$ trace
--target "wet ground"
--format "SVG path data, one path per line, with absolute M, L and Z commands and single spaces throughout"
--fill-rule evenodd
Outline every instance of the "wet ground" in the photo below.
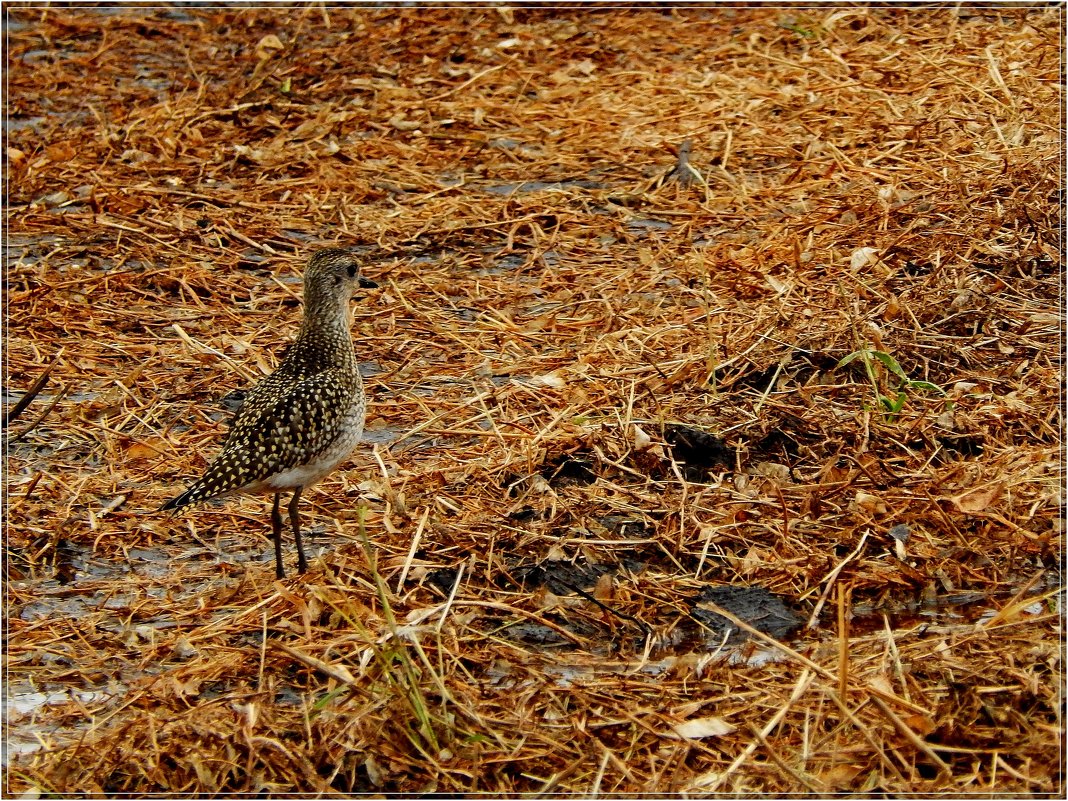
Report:
M 74 687 L 64 682 L 63 664 L 75 675 L 76 654 L 67 647 L 22 656 L 47 671 L 48 679 L 40 683 L 25 679 L 4 684 L 6 765 L 13 756 L 74 741 L 91 729 L 86 717 L 75 715 L 68 726 L 48 715 L 50 723 L 42 729 L 41 711 L 71 703 L 105 717 L 120 712 L 129 687 L 168 669 L 139 664 L 135 652 L 164 638 L 174 641 L 172 656 L 179 661 L 198 652 L 189 639 L 234 619 L 235 609 L 225 605 L 197 615 L 195 625 L 175 617 L 174 609 L 194 609 L 222 593 L 240 592 L 250 567 L 261 573 L 274 562 L 270 543 L 217 535 L 215 539 L 128 548 L 124 558 L 107 558 L 70 542 L 44 543 L 35 551 L 8 551 L 8 614 L 31 626 L 61 619 L 90 626 L 94 637 L 124 644 L 128 656 L 93 682 Z M 420 582 L 444 600 L 455 592 L 457 580 L 484 597 L 519 589 L 544 593 L 540 620 L 488 613 L 471 622 L 488 636 L 512 641 L 529 656 L 544 655 L 542 670 L 563 688 L 612 676 L 671 674 L 686 665 L 701 674 L 722 663 L 755 667 L 790 659 L 777 642 L 789 649 L 811 647 L 813 639 L 834 642 L 838 635 L 833 613 L 806 629 L 812 604 L 796 604 L 759 586 L 705 585 L 689 580 L 685 596 L 656 598 L 656 617 L 645 622 L 617 609 L 605 588 L 628 585 L 658 566 L 632 559 L 618 564 L 514 560 L 502 585 L 479 593 L 472 579 L 452 570 L 428 571 Z M 1019 588 L 1010 588 L 996 597 L 974 592 L 931 593 L 874 608 L 863 603 L 852 608 L 848 617 L 851 637 L 882 633 L 979 631 Z M 320 526 L 307 529 L 305 545 L 310 561 L 326 557 L 343 542 Z M 505 661 L 484 667 L 481 679 L 498 688 L 526 680 Z M 1024 615 L 1060 614 L 1058 594 L 1022 609 Z M 282 684 L 274 702 L 302 705 L 309 699 Z M 378 444 L 401 441 L 400 432 L 384 430 L 367 440 Z M 232 646 L 262 648 L 262 635 L 250 634 Z M 1033 594 L 1056 586 L 1053 576 L 1026 588 Z M 26 677 L 34 674 L 17 661 L 7 667 Z M 181 563 L 201 565 L 192 574 L 174 568 Z M 225 682 L 210 692 L 221 698 L 228 691 Z M 175 636 L 175 631 L 190 631 L 189 637 Z

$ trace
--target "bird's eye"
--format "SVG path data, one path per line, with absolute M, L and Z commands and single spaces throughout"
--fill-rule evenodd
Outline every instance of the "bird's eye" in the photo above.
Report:
M 354 263 L 349 263 L 347 267 L 348 277 L 352 278 L 356 277 L 358 270 L 358 266 Z

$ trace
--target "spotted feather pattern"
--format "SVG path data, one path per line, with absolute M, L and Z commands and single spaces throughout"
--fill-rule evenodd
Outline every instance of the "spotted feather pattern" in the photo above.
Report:
M 359 278 L 348 254 L 343 251 L 322 251 L 314 256 L 305 277 L 305 314 L 298 337 L 287 350 L 277 370 L 250 390 L 219 452 L 200 479 L 161 508 L 172 509 L 238 492 L 274 492 L 309 485 L 329 472 L 347 457 L 361 437 L 365 412 L 365 400 L 349 328 L 348 300 Z

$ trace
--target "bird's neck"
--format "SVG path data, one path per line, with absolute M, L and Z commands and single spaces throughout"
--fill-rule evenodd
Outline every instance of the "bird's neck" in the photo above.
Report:
M 316 365 L 330 364 L 335 366 L 355 364 L 355 356 L 351 334 L 351 319 L 348 301 L 330 299 L 323 302 L 307 306 L 297 337 L 287 355 L 289 359 L 304 364 L 304 368 Z
M 341 331 L 345 333 L 347 339 L 350 329 L 351 317 L 348 299 L 335 297 L 320 297 L 312 296 L 305 299 L 305 307 L 298 338 L 314 335 L 316 331 Z

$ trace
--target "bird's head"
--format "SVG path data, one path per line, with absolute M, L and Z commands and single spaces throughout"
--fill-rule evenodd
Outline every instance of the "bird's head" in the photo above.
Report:
M 309 260 L 304 277 L 304 297 L 306 308 L 316 308 L 340 304 L 345 306 L 359 288 L 375 288 L 377 284 L 361 275 L 361 262 L 357 255 L 345 249 L 324 249 L 314 253 Z

